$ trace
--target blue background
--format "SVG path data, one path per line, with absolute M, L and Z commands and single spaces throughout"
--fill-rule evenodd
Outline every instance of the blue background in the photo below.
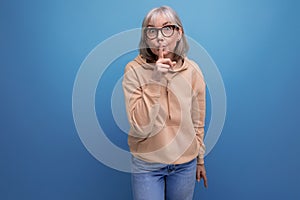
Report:
M 174 8 L 181 17 L 187 34 L 201 44 L 209 53 L 216 63 L 222 75 L 227 93 L 227 113 L 225 125 L 221 136 L 213 151 L 205 158 L 210 187 L 205 190 L 201 184 L 197 184 L 194 199 L 300 199 L 299 184 L 300 155 L 299 143 L 300 95 L 299 91 L 300 79 L 299 1 L 269 0 L 242 1 L 238 0 L 218 1 L 214 0 L 198 1 L 141 1 L 133 0 L 123 1 L 111 0 L 104 3 L 100 1 L 39 1 L 30 0 L 26 1 L 0 0 L 0 89 L 1 93 L 0 116 L 1 121 L 0 132 L 0 199 L 71 199 L 76 200 L 91 199 L 131 199 L 130 175 L 108 168 L 92 157 L 82 144 L 76 131 L 72 115 L 72 91 L 77 71 L 84 59 L 94 47 L 112 35 L 133 28 L 140 27 L 142 19 L 151 8 L 166 4 Z M 127 61 L 136 55 L 129 54 L 118 61 L 120 65 L 115 74 L 121 74 Z M 118 137 L 118 128 L 110 138 L 120 145 L 126 144 L 126 136 Z M 112 85 L 115 80 L 107 78 L 98 84 Z M 115 130 L 115 123 L 109 120 L 105 123 L 107 128 Z M 97 114 L 102 116 L 111 115 L 109 108 Z M 107 87 L 106 92 L 111 92 L 112 87 Z

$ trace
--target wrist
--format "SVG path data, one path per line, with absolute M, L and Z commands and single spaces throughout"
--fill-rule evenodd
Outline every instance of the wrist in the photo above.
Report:
M 202 165 L 204 165 L 204 159 L 202 155 L 198 155 L 197 158 L 197 164 Z

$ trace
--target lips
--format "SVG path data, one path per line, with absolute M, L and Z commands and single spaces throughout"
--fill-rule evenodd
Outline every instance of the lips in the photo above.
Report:
M 165 45 L 161 46 L 158 46 L 157 49 L 158 52 L 160 48 L 161 49 L 164 51 L 165 51 L 167 46 Z

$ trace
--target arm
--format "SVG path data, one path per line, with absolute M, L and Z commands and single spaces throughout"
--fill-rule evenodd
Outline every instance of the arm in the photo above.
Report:
M 170 66 L 177 64 L 168 59 L 163 58 L 163 53 L 161 48 L 159 58 L 156 63 L 153 69 L 150 79 L 146 84 L 142 85 L 139 80 L 139 76 L 133 66 L 127 65 L 125 71 L 123 82 L 123 87 L 128 118 L 132 129 L 141 137 L 146 137 L 150 134 L 156 134 L 160 129 L 164 125 L 165 121 L 161 112 L 159 101 L 161 88 L 160 81 L 164 74 L 169 71 Z M 142 67 L 140 68 L 138 69 L 143 69 Z
M 206 110 L 206 90 L 205 92 L 206 87 L 203 76 L 200 70 L 195 70 L 195 73 L 193 73 L 193 77 L 192 84 L 194 94 L 193 95 L 192 102 L 192 106 L 191 110 L 192 118 L 193 123 L 196 134 L 198 144 L 200 147 L 200 149 L 198 153 L 197 162 L 199 164 L 204 164 L 204 156 L 205 152 L 204 135 L 205 116 Z
M 126 66 L 123 82 L 123 87 L 125 99 L 126 108 L 129 122 L 132 128 L 139 136 L 144 137 L 152 131 L 154 123 L 154 119 L 157 117 L 160 107 L 159 103 L 160 91 L 160 86 L 150 81 L 150 83 L 145 85 L 140 85 L 137 75 L 134 69 L 130 65 Z
M 192 116 L 194 127 L 196 133 L 197 141 L 200 147 L 199 153 L 198 154 L 197 161 L 196 178 L 198 182 L 203 178 L 205 187 L 208 187 L 207 182 L 206 172 L 204 162 L 205 145 L 204 144 L 204 136 L 205 114 L 206 110 L 205 95 L 206 97 L 205 88 L 205 84 L 203 76 L 200 70 L 196 70 L 194 74 L 192 86 L 193 86 L 194 92 L 193 100 L 192 105 Z

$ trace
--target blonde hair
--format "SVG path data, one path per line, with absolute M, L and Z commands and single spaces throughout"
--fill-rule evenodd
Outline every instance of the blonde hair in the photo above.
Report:
M 179 26 L 182 31 L 182 35 L 180 40 L 177 43 L 174 52 L 174 60 L 178 60 L 184 58 L 189 48 L 186 37 L 185 36 L 183 27 L 180 19 L 176 12 L 171 8 L 167 6 L 160 6 L 162 7 L 155 8 L 149 11 L 147 15 L 145 17 L 142 23 L 142 30 L 141 37 L 139 45 L 139 50 L 142 57 L 151 62 L 153 62 L 157 60 L 157 55 L 153 54 L 150 48 L 147 43 L 147 38 L 145 34 L 145 29 L 149 24 L 150 20 L 154 20 L 161 15 L 163 15 L 167 17 L 170 21 L 170 22 L 175 24 L 175 25 Z

